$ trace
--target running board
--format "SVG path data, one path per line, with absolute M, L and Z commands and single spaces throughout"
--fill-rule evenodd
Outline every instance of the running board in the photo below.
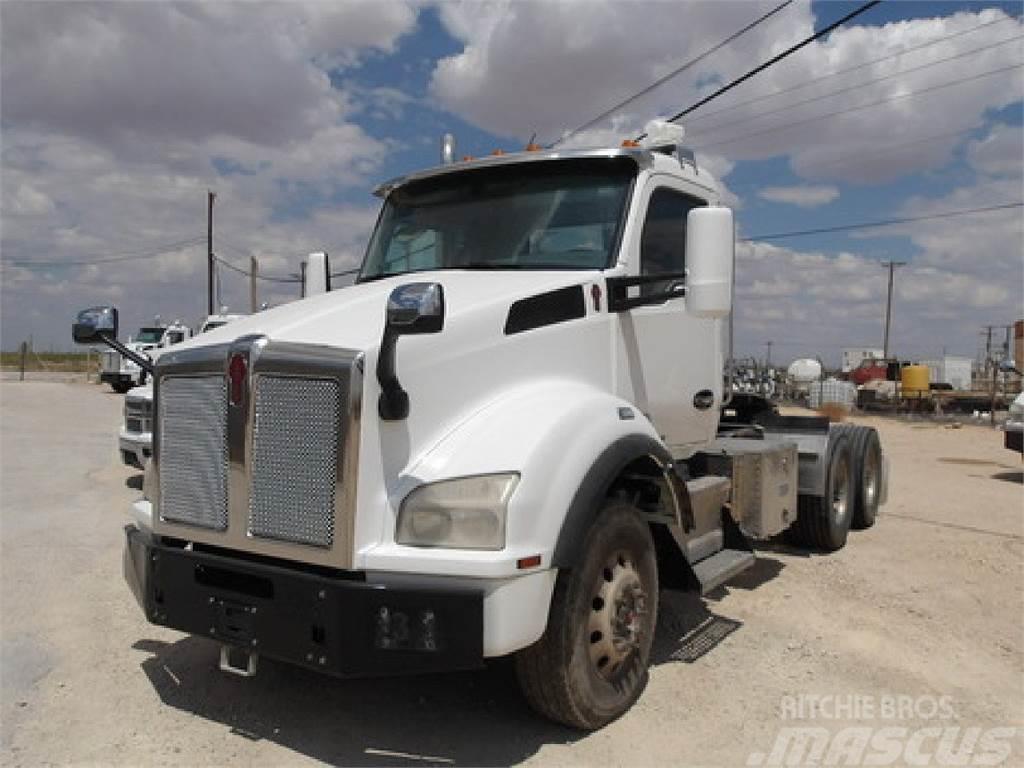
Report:
M 750 551 L 731 549 L 723 549 L 718 552 L 700 561 L 693 566 L 693 571 L 701 586 L 701 594 L 705 595 L 734 576 L 751 567 L 755 561 L 754 554 Z

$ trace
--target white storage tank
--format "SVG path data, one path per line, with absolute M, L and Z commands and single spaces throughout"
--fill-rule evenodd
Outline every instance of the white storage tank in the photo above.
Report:
M 799 359 L 791 363 L 787 370 L 787 374 L 794 383 L 799 385 L 806 384 L 820 380 L 822 373 L 822 367 L 820 362 L 814 359 Z

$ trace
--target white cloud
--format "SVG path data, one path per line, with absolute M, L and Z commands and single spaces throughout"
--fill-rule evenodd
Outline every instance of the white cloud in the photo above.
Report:
M 983 126 L 986 112 L 1019 101 L 1024 82 L 1020 68 L 930 93 L 776 131 L 786 124 L 887 99 L 1019 63 L 1020 42 L 992 47 L 946 63 L 939 61 L 1019 36 L 1024 26 L 994 8 L 865 27 L 857 20 L 762 73 L 684 121 L 691 144 L 703 155 L 710 151 L 734 161 L 786 155 L 797 174 L 812 180 L 878 182 L 946 164 L 969 130 Z M 438 62 L 431 87 L 438 100 L 467 119 L 494 133 L 523 140 L 536 131 L 547 141 L 583 123 L 734 32 L 770 6 L 747 3 L 649 3 L 639 8 L 635 3 L 593 0 L 583 13 L 575 3 L 444 4 L 442 16 L 450 32 L 465 44 L 461 52 Z M 635 104 L 579 139 L 578 143 L 607 143 L 633 134 L 652 115 L 673 113 L 808 34 L 815 24 L 808 2 L 800 2 Z M 745 104 L 753 98 L 793 88 L 815 78 L 856 66 L 858 70 L 757 103 Z M 878 157 L 879 146 L 915 142 L 938 133 L 945 135 Z M 795 103 L 875 80 L 871 85 L 802 105 Z M 945 37 L 951 39 L 914 50 L 909 50 Z M 925 64 L 936 65 L 898 74 Z
M 1021 127 L 1000 123 L 993 126 L 988 135 L 978 140 L 970 142 L 968 146 L 968 160 L 973 168 L 981 172 L 995 176 L 1013 176 L 1020 177 L 1024 170 L 1024 134 Z
M 411 2 L 384 3 L 59 3 L 7 2 L 0 5 L 0 86 L 3 92 L 2 303 L 4 344 L 9 347 L 32 333 L 39 342 L 66 345 L 66 321 L 80 305 L 117 299 L 127 326 L 157 313 L 196 321 L 205 311 L 205 243 L 183 246 L 151 258 L 92 267 L 54 266 L 40 263 L 81 261 L 128 252 L 148 252 L 155 245 L 205 236 L 206 190 L 217 191 L 215 244 L 218 255 L 248 269 L 248 252 L 259 255 L 262 274 L 288 276 L 309 251 L 327 249 L 337 270 L 358 259 L 377 208 L 367 192 L 365 204 L 317 208 L 352 186 L 367 188 L 388 148 L 384 141 L 367 135 L 355 122 L 351 95 L 331 85 L 325 68 L 354 66 L 371 51 L 388 52 L 416 23 L 416 9 Z M 222 299 L 236 309 L 248 309 L 248 279 L 221 267 Z M 296 285 L 260 282 L 262 297 L 275 303 L 298 294 Z M 313 200 L 313 213 L 301 219 L 274 217 L 293 198 Z M 41 262 L 29 267 L 12 265 L 12 259 Z M 221 176 L 215 166 L 222 163 L 234 171 Z
M 803 185 L 799 186 L 779 187 L 769 187 L 759 190 L 758 196 L 768 201 L 792 204 L 804 208 L 812 208 L 831 203 L 839 197 L 839 190 L 836 186 L 817 185 Z

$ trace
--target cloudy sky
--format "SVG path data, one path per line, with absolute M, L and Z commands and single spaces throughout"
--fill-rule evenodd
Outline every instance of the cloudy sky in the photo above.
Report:
M 0 122 L 2 149 L 0 340 L 5 350 L 32 336 L 36 349 L 67 349 L 70 318 L 83 305 L 115 303 L 127 328 L 159 314 L 196 323 L 206 310 L 206 191 L 217 193 L 215 250 L 220 258 L 245 270 L 255 254 L 266 276 L 288 280 L 308 251 L 328 250 L 335 270 L 357 265 L 376 216 L 375 182 L 436 163 L 439 135 L 454 132 L 461 155 L 519 148 L 533 136 L 548 144 L 693 58 L 781 2 L 422 2 L 246 3 L 6 2 L 0 3 Z M 976 353 L 982 324 L 1006 324 L 1024 315 L 1024 226 L 1020 207 L 967 215 L 948 214 L 1021 202 L 1024 33 L 1020 3 L 892 2 L 883 4 L 692 114 L 684 123 L 690 145 L 721 180 L 740 225 L 737 325 L 738 352 L 762 357 L 770 339 L 776 361 L 815 354 L 836 362 L 840 346 L 881 345 L 887 259 L 909 262 L 897 272 L 893 347 L 905 357 Z M 674 113 L 854 8 L 858 3 L 794 1 L 768 21 L 568 143 L 618 143 L 654 116 Z M 248 308 L 248 279 L 221 266 L 220 302 L 240 311 Z M 783 238 L 775 235 L 897 218 L 933 217 L 896 226 Z M 263 281 L 260 298 L 276 303 L 297 295 L 295 283 Z

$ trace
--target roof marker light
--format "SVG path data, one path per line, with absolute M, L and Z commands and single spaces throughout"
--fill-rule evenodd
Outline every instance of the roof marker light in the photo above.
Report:
M 631 139 L 626 139 L 621 142 L 621 147 L 626 148 L 636 148 L 641 146 L 639 142 Z

